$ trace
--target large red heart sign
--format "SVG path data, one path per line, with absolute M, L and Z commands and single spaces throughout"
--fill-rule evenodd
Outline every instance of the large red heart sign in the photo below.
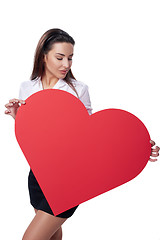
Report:
M 77 98 L 71 94 L 62 90 L 54 89 L 49 89 L 40 91 L 32 95 L 26 100 L 26 104 L 21 106 L 18 111 L 15 122 L 15 132 L 17 140 L 37 180 L 54 214 L 56 215 L 101 194 L 121 185 L 129 181 L 138 175 L 143 170 L 149 159 L 151 151 L 150 136 L 144 124 L 134 115 L 126 111 L 118 109 L 107 109 L 99 111 L 91 115 L 89 115 L 83 103 Z

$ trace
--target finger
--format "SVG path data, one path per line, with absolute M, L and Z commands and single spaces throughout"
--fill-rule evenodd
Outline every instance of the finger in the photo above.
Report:
M 151 153 L 151 156 L 154 157 L 158 157 L 159 155 L 158 151 L 157 153 Z
M 151 145 L 154 146 L 155 144 L 156 143 L 152 140 L 150 140 Z
M 9 103 L 5 104 L 5 106 L 6 108 L 14 106 L 13 105 L 13 103 Z
M 12 103 L 18 103 L 25 104 L 25 101 L 23 100 L 17 99 L 13 98 L 15 99 L 10 99 L 9 102 Z
M 24 104 L 25 104 L 27 103 L 23 100 L 19 100 L 19 103 Z
M 149 161 L 154 162 L 158 161 L 156 160 L 158 159 L 154 159 L 150 158 Z
M 6 109 L 4 113 L 7 114 L 12 112 L 8 109 L 7 110 Z
M 15 102 L 13 103 L 18 103 L 19 100 L 15 98 L 11 99 L 8 101 L 11 103 Z
M 153 149 L 152 147 L 152 152 L 158 152 L 160 149 L 157 145 L 156 148 Z
M 159 152 L 160 148 L 159 146 L 158 146 L 155 147 L 158 149 Z

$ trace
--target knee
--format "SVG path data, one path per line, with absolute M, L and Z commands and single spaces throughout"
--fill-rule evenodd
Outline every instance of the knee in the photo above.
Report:
M 54 234 L 50 239 L 51 240 L 62 240 L 62 227 L 60 227 Z

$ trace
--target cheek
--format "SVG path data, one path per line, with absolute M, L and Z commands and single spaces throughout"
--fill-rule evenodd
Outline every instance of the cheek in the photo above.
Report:
M 60 67 L 61 65 L 61 61 L 57 61 L 56 59 L 52 59 L 49 63 L 49 67 L 53 69 L 56 69 Z

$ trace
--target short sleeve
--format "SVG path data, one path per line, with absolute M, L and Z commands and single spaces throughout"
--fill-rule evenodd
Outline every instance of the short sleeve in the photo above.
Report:
M 92 114 L 92 110 L 93 110 L 91 106 L 90 95 L 89 96 L 88 86 L 85 84 L 82 89 L 81 93 L 79 95 L 79 100 L 81 100 L 81 101 L 85 106 L 90 116 Z

